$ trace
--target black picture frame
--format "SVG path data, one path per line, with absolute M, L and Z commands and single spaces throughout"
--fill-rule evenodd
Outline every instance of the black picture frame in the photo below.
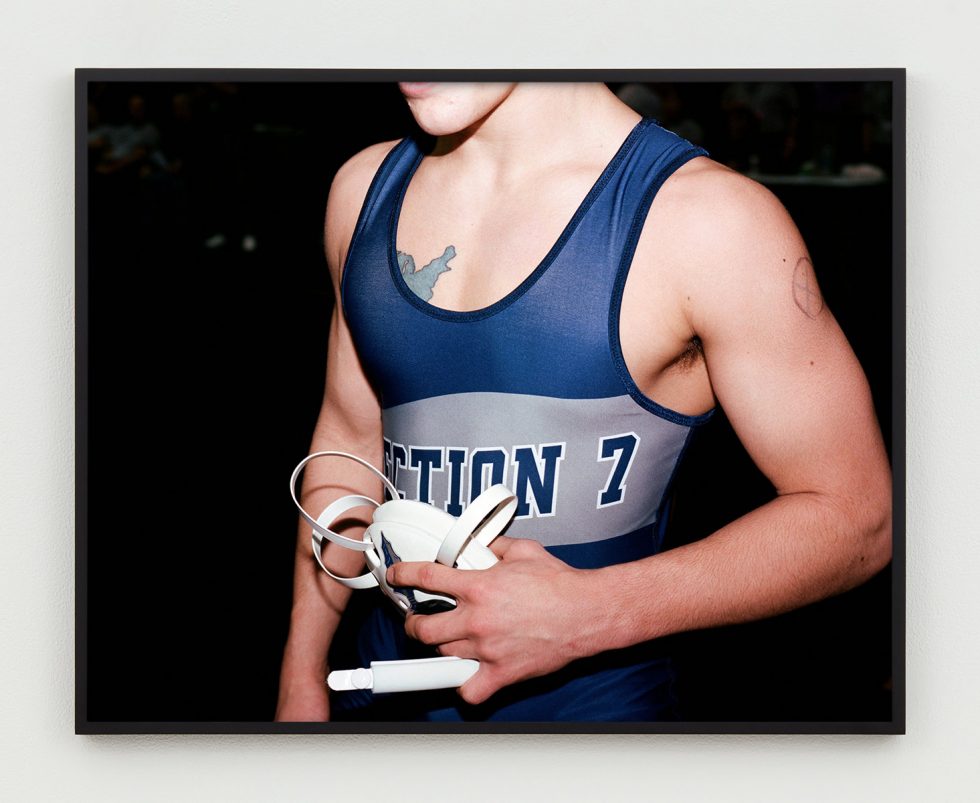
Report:
M 76 130 L 76 598 L 75 617 L 76 733 L 840 733 L 901 734 L 905 728 L 905 70 L 881 69 L 581 70 L 415 70 L 77 69 L 75 76 Z M 888 324 L 877 314 L 879 386 L 889 391 L 879 410 L 893 470 L 894 558 L 887 574 L 876 579 L 874 621 L 888 626 L 875 637 L 888 643 L 887 715 L 873 718 L 695 720 L 676 722 L 553 723 L 429 723 L 373 722 L 277 723 L 259 718 L 194 718 L 182 704 L 197 679 L 217 691 L 225 678 L 235 677 L 239 695 L 253 667 L 267 690 L 272 666 L 240 659 L 215 668 L 211 647 L 223 639 L 211 625 L 189 638 L 190 623 L 213 617 L 217 624 L 234 622 L 233 636 L 250 632 L 237 618 L 244 612 L 274 609 L 267 632 L 285 632 L 289 609 L 281 576 L 275 588 L 243 603 L 243 589 L 233 584 L 220 591 L 226 560 L 235 568 L 238 551 L 254 555 L 259 537 L 244 534 L 251 494 L 238 498 L 222 477 L 228 466 L 259 473 L 251 446 L 228 435 L 195 451 L 177 450 L 178 440 L 164 420 L 177 408 L 189 420 L 206 409 L 211 432 L 242 425 L 240 418 L 225 426 L 218 401 L 235 406 L 235 378 L 247 375 L 249 360 L 235 348 L 261 348 L 262 334 L 275 329 L 280 356 L 275 374 L 253 378 L 248 387 L 282 388 L 314 350 L 296 356 L 297 344 L 326 331 L 309 313 L 284 337 L 284 327 L 293 325 L 282 287 L 269 287 L 258 274 L 245 276 L 248 288 L 228 296 L 226 284 L 240 255 L 208 255 L 217 273 L 204 285 L 194 285 L 193 271 L 180 272 L 176 240 L 193 235 L 139 216 L 180 205 L 173 185 L 152 190 L 147 213 L 128 207 L 122 215 L 130 229 L 124 245 L 108 245 L 114 232 L 93 182 L 89 105 L 96 87 L 120 99 L 126 87 L 251 86 L 267 99 L 289 87 L 378 86 L 406 80 L 475 81 L 599 81 L 617 83 L 705 85 L 744 82 L 839 84 L 880 83 L 889 87 L 891 164 L 886 165 L 888 258 L 878 256 L 891 272 L 872 287 L 864 278 L 857 297 L 877 292 Z M 258 163 L 239 141 L 226 141 L 235 163 L 211 175 L 210 181 L 232 180 L 241 170 L 274 172 L 276 165 L 289 164 L 289 138 L 321 135 L 330 125 L 307 109 L 292 129 L 279 118 L 239 120 L 282 137 Z M 294 516 L 284 489 L 290 466 L 302 456 L 319 399 L 305 394 L 283 457 L 269 472 L 268 486 L 282 521 Z M 303 260 L 318 242 L 317 221 L 337 156 L 317 163 L 319 190 L 304 190 L 310 208 Z M 259 561 L 280 574 L 292 554 L 295 527 L 276 533 L 276 556 Z M 230 315 L 195 307 L 225 295 L 248 307 Z M 323 283 L 310 293 L 306 314 L 329 304 L 329 289 Z M 214 352 L 198 364 L 160 362 L 162 354 L 188 355 Z M 844 604 L 817 624 L 842 623 L 853 611 Z M 201 711 L 235 712 L 231 690 L 228 699 Z M 252 339 L 230 341 L 226 329 L 234 324 L 236 334 L 255 329 Z M 239 573 L 261 588 L 259 566 Z M 162 303 L 184 297 L 187 305 L 164 311 Z M 213 151 L 220 150 L 223 133 L 211 130 Z M 240 230 L 222 234 L 227 241 L 253 235 Z M 209 319 L 215 321 L 212 340 L 201 340 Z M 220 612 L 200 608 L 201 601 L 220 602 Z M 730 649 L 739 638 L 730 632 L 720 642 Z M 184 333 L 155 328 L 163 320 Z M 336 125 L 350 125 L 341 108 Z M 160 240 L 137 242 L 147 231 Z M 108 261 L 99 248 L 117 249 Z M 153 698 L 160 703 L 143 705 L 132 701 Z M 823 657 L 818 665 L 831 666 L 835 659 Z M 282 646 L 270 635 L 264 644 Z M 275 260 L 257 265 L 267 271 Z

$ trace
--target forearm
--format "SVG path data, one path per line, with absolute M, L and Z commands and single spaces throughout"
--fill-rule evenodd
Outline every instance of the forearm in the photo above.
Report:
M 322 683 L 328 671 L 327 654 L 351 592 L 325 575 L 314 562 L 310 547 L 309 527 L 302 527 L 299 539 L 293 588 L 293 604 L 291 613 L 289 634 L 284 652 L 281 673 L 281 685 L 285 686 L 295 680 L 304 681 L 317 678 Z M 326 549 L 323 554 L 334 573 L 350 576 L 363 570 L 363 561 L 359 555 L 352 553 L 339 557 L 335 553 L 341 551 Z
M 283 657 L 281 683 L 285 684 L 295 679 L 306 680 L 316 676 L 322 682 L 327 670 L 327 653 L 349 598 L 351 591 L 326 575 L 316 564 L 311 550 L 311 527 L 301 520 L 298 534 L 293 587 L 293 600 L 289 634 Z M 381 483 L 366 471 L 340 458 L 325 457 L 312 461 L 306 467 L 301 498 L 304 508 L 314 517 L 339 496 L 357 494 L 381 500 Z M 311 446 L 311 451 L 338 450 L 366 457 L 380 467 L 380 438 L 364 437 L 360 438 L 319 428 Z M 364 571 L 363 554 L 326 543 L 323 553 L 324 562 L 336 575 L 353 576 Z M 342 535 L 358 539 L 369 521 L 370 510 L 354 510 L 346 520 Z
M 678 632 L 747 621 L 775 615 L 855 587 L 884 567 L 891 556 L 890 502 L 848 506 L 816 493 L 786 494 L 736 520 L 705 539 L 643 560 L 586 573 L 582 580 L 589 592 L 609 601 L 599 609 L 605 613 L 591 627 L 581 648 L 588 653 L 621 647 Z

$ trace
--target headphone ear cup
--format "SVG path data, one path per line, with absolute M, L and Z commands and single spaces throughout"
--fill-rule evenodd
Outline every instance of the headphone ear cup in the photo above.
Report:
M 438 563 L 449 566 L 456 565 L 460 558 L 470 547 L 474 547 L 473 558 L 476 564 L 470 563 L 475 568 L 489 568 L 480 562 L 487 557 L 477 549 L 482 546 L 493 559 L 490 565 L 497 561 L 488 548 L 490 542 L 507 527 L 514 516 L 517 508 L 517 498 L 504 484 L 497 484 L 490 487 L 470 503 L 453 525 L 441 544 L 436 559 Z
M 420 612 L 452 609 L 456 603 L 449 597 L 415 588 L 392 587 L 386 580 L 387 567 L 401 561 L 414 561 L 429 562 L 433 560 L 440 543 L 439 539 L 430 531 L 398 519 L 389 515 L 385 521 L 375 521 L 368 528 L 365 534 L 374 544 L 375 549 L 367 552 L 368 564 L 382 590 L 403 612 L 411 611 Z M 403 500 L 399 506 L 406 505 Z
M 461 569 L 488 569 L 495 565 L 498 561 L 497 557 L 490 548 L 476 541 L 471 539 L 464 548 L 462 552 L 458 555 L 454 567 Z
M 431 505 L 419 501 L 398 499 L 384 503 L 374 511 L 373 521 L 377 523 L 400 523 L 413 528 L 425 531 L 436 539 L 437 543 L 441 543 L 452 527 L 456 520 L 452 515 Z

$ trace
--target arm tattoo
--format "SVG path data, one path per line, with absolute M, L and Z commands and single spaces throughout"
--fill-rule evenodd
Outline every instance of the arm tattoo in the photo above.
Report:
M 440 257 L 433 260 L 417 271 L 414 258 L 408 254 L 397 250 L 398 265 L 402 276 L 412 292 L 424 301 L 428 301 L 432 298 L 434 285 L 441 274 L 451 270 L 447 263 L 457 255 L 454 246 L 449 245 Z
M 816 319 L 824 307 L 823 300 L 818 287 L 812 263 L 808 257 L 803 256 L 796 263 L 793 274 L 793 294 L 794 302 L 801 311 L 811 319 Z

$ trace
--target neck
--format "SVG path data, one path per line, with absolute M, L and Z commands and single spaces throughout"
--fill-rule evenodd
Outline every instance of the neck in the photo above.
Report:
M 432 155 L 441 156 L 472 169 L 483 171 L 501 181 L 521 175 L 532 165 L 537 169 L 566 161 L 572 156 L 586 156 L 593 152 L 602 160 L 612 143 L 618 145 L 640 118 L 603 84 L 557 84 L 523 83 L 517 85 L 504 101 L 485 117 L 460 132 L 439 137 Z

